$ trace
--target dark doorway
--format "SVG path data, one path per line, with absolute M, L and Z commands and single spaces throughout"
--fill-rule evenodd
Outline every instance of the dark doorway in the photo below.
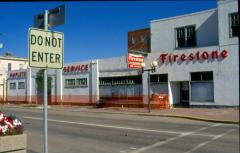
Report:
M 180 105 L 184 107 L 189 107 L 189 82 L 187 81 L 182 81 L 184 82 L 180 82 Z

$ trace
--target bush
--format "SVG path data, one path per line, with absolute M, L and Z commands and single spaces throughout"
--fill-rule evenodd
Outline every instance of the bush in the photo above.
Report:
M 21 121 L 14 115 L 7 116 L 1 112 L 0 113 L 0 136 L 12 135 L 16 135 L 24 133 L 23 132 L 23 127 Z

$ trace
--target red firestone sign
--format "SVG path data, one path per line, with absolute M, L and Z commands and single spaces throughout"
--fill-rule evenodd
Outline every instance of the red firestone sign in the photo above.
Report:
M 140 55 L 136 55 L 134 54 L 128 53 L 127 58 L 128 68 L 133 69 L 137 69 L 141 68 L 141 63 L 144 63 L 144 56 Z
M 228 51 L 224 50 L 223 50 L 220 52 L 216 51 L 218 50 L 214 50 L 210 52 L 206 51 L 203 51 L 201 54 L 198 50 L 196 53 L 191 53 L 187 55 L 184 53 L 180 54 L 182 55 L 175 54 L 165 53 L 161 54 L 159 60 L 160 58 L 161 63 L 164 64 L 165 62 L 166 61 L 170 63 L 178 61 L 179 59 L 183 62 L 187 60 L 191 61 L 195 60 L 199 61 L 200 59 L 207 60 L 211 58 L 212 59 L 218 59 L 220 58 L 225 59 L 228 55 Z

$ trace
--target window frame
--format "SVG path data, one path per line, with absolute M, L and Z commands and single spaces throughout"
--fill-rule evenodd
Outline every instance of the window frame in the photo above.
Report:
M 10 82 L 9 85 L 9 89 L 12 90 L 16 90 L 16 82 Z M 14 88 L 12 88 L 12 84 L 14 84 Z
M 65 85 L 65 88 L 74 88 L 76 84 L 76 83 L 75 79 L 65 79 L 65 83 L 64 81 Z M 68 83 L 67 82 L 71 80 L 73 80 L 73 85 L 68 85 Z
M 191 102 L 198 102 L 209 103 L 213 103 L 215 102 L 214 91 L 214 71 L 201 71 L 199 72 L 190 72 L 190 84 L 191 100 L 190 98 Z M 192 83 L 212 83 L 212 87 L 213 91 L 212 90 L 213 98 L 211 101 L 203 101 L 197 100 L 199 101 L 193 101 L 192 98 Z M 203 77 L 202 76 L 203 73 L 207 73 L 210 72 L 212 73 L 212 80 L 202 80 Z M 196 80 L 192 81 L 192 73 L 200 73 L 201 75 L 201 80 Z
M 213 71 L 202 71 L 200 72 L 190 72 L 191 82 L 200 82 L 213 81 L 214 80 L 213 75 Z M 203 80 L 203 74 L 206 73 L 204 74 L 208 73 L 212 73 L 212 79 L 210 80 Z M 192 80 L 192 75 L 193 73 L 197 74 L 198 73 L 202 76 L 199 77 L 202 79 L 198 80 Z
M 196 24 L 193 24 L 189 25 L 177 27 L 174 28 L 175 40 L 175 49 L 188 48 L 197 47 L 197 37 Z M 187 28 L 190 27 L 194 27 L 194 35 L 195 45 L 191 46 L 188 46 L 187 43 L 187 39 L 188 41 L 187 36 Z M 177 37 L 178 35 L 177 30 L 180 29 L 183 28 L 184 30 L 184 45 L 183 47 L 179 47 L 178 44 L 178 37 Z
M 233 13 L 229 13 L 228 17 L 229 23 L 229 38 L 231 38 L 240 37 L 237 35 L 233 36 L 232 29 L 232 15 L 237 14 L 238 16 L 238 18 L 240 18 L 238 12 L 231 12 Z M 239 25 L 238 26 L 240 29 Z
M 25 82 L 18 82 L 18 89 L 24 89 L 25 89 Z M 23 83 L 23 87 L 21 88 L 19 87 L 21 87 L 20 84 L 21 83 Z
M 141 35 L 140 37 L 141 43 L 145 43 L 146 39 L 146 36 L 145 35 Z
M 8 72 L 11 71 L 12 71 L 12 63 L 8 63 Z
M 76 78 L 75 85 L 77 87 L 88 87 L 88 82 L 87 78 Z M 82 79 L 83 80 L 84 80 L 85 83 L 83 84 L 80 83 Z M 79 82 L 79 84 L 78 85 L 78 80 L 81 80 Z
M 169 78 L 168 80 L 168 74 L 166 73 L 163 74 L 151 74 L 150 77 L 150 84 L 157 84 L 168 83 Z M 157 77 L 157 82 L 153 82 L 154 78 L 153 80 L 154 76 L 156 80 Z M 163 80 L 165 81 L 162 81 Z
M 134 45 L 136 44 L 136 37 L 135 36 L 131 36 L 131 44 Z
M 111 86 L 126 85 L 138 85 L 142 84 L 142 76 L 140 75 L 136 75 L 132 76 L 122 76 L 106 77 L 100 77 L 99 80 L 99 86 Z

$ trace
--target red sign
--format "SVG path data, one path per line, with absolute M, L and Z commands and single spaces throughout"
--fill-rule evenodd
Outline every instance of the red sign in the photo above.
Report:
M 12 72 L 9 74 L 9 78 L 13 79 L 20 78 L 25 78 L 26 76 L 26 71 L 22 71 L 20 72 Z
M 137 69 L 141 68 L 141 63 L 144 63 L 144 56 L 140 55 L 137 55 L 128 53 L 127 59 L 128 67 L 128 68 L 133 69 Z
M 137 69 L 142 68 L 140 63 L 138 63 L 130 64 L 132 63 L 128 64 L 128 68 L 135 69 Z
M 167 61 L 170 63 L 175 62 L 179 60 L 181 60 L 183 62 L 187 60 L 191 61 L 195 60 L 199 61 L 200 59 L 207 60 L 211 58 L 212 59 L 218 59 L 220 58 L 225 59 L 228 55 L 228 51 L 224 50 L 219 53 L 217 50 L 214 50 L 210 52 L 206 51 L 203 51 L 201 54 L 198 50 L 196 53 L 191 53 L 187 55 L 184 53 L 183 53 L 180 55 L 176 54 L 172 54 L 164 53 L 160 55 L 160 60 L 162 64 L 164 64 L 166 60 Z
M 63 73 L 67 73 L 78 72 L 88 72 L 89 68 L 89 65 L 87 64 L 79 64 L 81 65 L 77 65 L 65 66 L 63 69 Z

